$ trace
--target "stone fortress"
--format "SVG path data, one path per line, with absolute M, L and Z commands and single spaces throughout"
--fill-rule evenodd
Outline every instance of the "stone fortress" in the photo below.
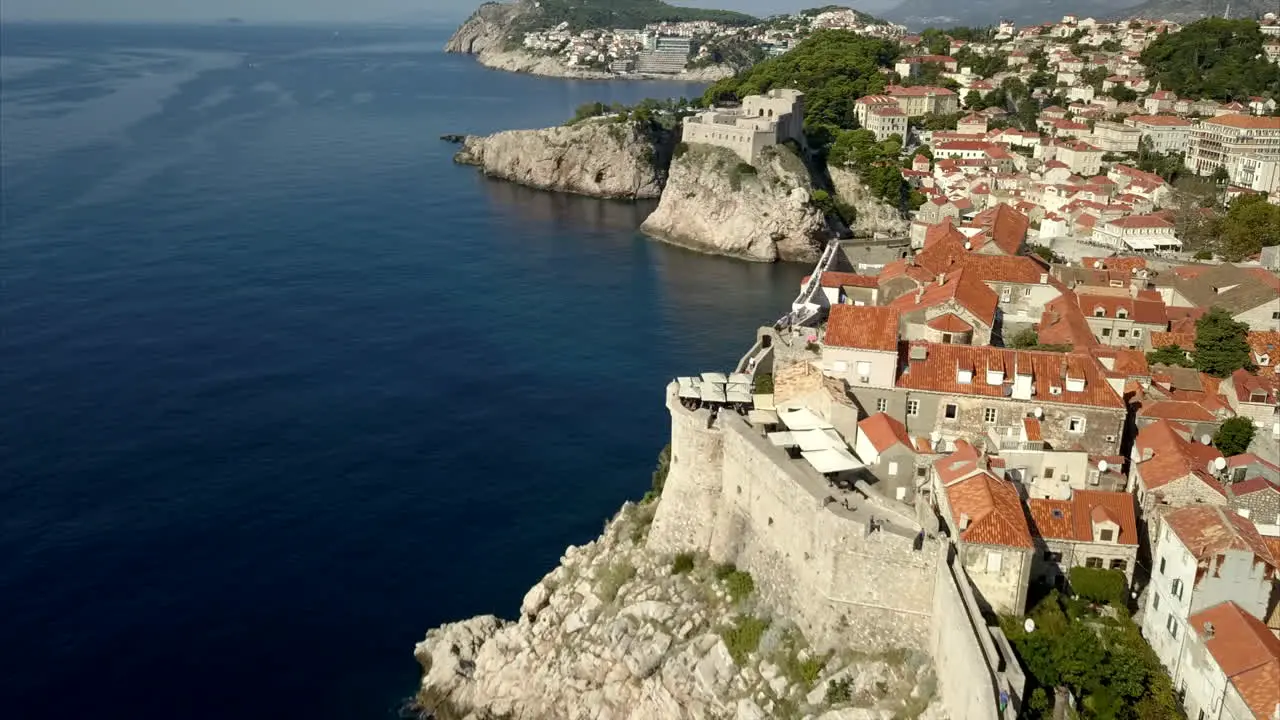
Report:
M 718 146 L 732 151 L 748 164 L 754 164 L 764 148 L 779 144 L 789 139 L 803 144 L 804 96 L 800 91 L 791 89 L 774 89 L 763 95 L 754 95 L 743 98 L 740 107 L 717 107 L 685 119 L 682 131 L 682 140 L 687 143 L 697 143 Z

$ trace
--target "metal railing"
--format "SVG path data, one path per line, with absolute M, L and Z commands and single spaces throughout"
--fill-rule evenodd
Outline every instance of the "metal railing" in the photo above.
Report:
M 820 291 L 822 273 L 830 269 L 839 250 L 840 244 L 838 240 L 832 239 L 827 244 L 819 258 L 812 273 L 792 305 L 792 309 L 775 323 L 775 328 L 782 329 L 791 326 L 800 325 L 812 318 L 818 311 L 818 304 L 814 302 L 815 295 Z

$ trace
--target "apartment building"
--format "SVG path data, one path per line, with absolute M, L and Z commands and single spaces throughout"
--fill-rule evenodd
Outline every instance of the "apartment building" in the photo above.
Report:
M 1095 146 L 1108 153 L 1137 153 L 1142 135 L 1142 131 L 1138 128 L 1119 123 L 1104 121 L 1095 122 L 1094 127 L 1090 134 L 1090 142 Z
M 1082 567 L 1117 570 L 1124 573 L 1127 581 L 1131 582 L 1140 541 L 1133 496 L 1124 492 L 1075 490 L 1067 500 L 1043 499 L 1034 498 L 1027 501 L 1032 531 L 1042 549 L 1037 555 L 1032 576 L 1045 578 L 1054 584 L 1067 575 L 1071 567 Z
M 908 87 L 889 85 L 884 94 L 895 99 L 904 113 L 909 117 L 917 117 L 929 114 L 943 115 L 959 112 L 959 96 L 953 91 L 944 87 L 924 86 L 914 86 Z
M 1141 134 L 1141 138 L 1150 142 L 1153 151 L 1161 153 L 1186 153 L 1192 121 L 1173 115 L 1133 115 L 1124 119 L 1124 125 L 1138 129 Z
M 1201 175 L 1211 175 L 1220 168 L 1230 171 L 1231 167 L 1237 164 L 1234 158 L 1240 156 L 1251 156 L 1263 160 L 1280 159 L 1280 117 L 1261 117 L 1244 114 L 1228 114 L 1202 120 L 1191 127 L 1185 163 L 1187 168 Z

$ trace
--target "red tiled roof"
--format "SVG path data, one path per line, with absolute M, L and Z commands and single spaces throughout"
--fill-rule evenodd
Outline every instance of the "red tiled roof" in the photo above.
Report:
M 970 543 L 1015 547 L 1029 549 L 1034 547 L 1032 538 L 1017 491 L 1011 482 L 1001 480 L 983 470 L 964 479 L 958 480 L 944 486 L 952 512 L 952 521 L 958 529 L 962 524 L 962 516 L 967 516 L 968 525 L 959 531 L 959 540 Z M 938 461 L 945 463 L 949 458 Z
M 878 288 L 878 280 L 876 276 L 868 276 L 855 273 L 836 271 L 824 271 L 820 277 L 820 286 L 826 288 L 839 288 L 845 286 L 849 286 L 865 288 Z M 810 276 L 805 276 L 801 282 L 802 286 L 808 283 Z
M 1280 395 L 1280 379 L 1273 375 L 1267 376 L 1254 375 L 1240 368 L 1232 374 L 1231 379 L 1236 395 L 1236 399 L 1240 402 L 1260 403 L 1273 405 L 1278 402 L 1277 396 Z M 1264 397 L 1260 400 L 1254 399 L 1254 394 L 1262 393 Z
M 876 413 L 858 423 L 859 431 L 864 434 L 878 453 L 882 453 L 894 445 L 899 443 L 904 445 L 908 448 L 914 450 L 914 443 L 908 434 L 904 425 L 898 420 L 884 413 Z
M 979 213 L 967 224 L 971 227 L 981 227 L 989 234 L 996 246 L 1009 255 L 1016 255 L 1024 240 L 1030 224 L 1030 219 L 1005 203 L 1001 203 Z
M 1024 430 L 1028 441 L 1038 442 L 1043 440 L 1042 429 L 1040 420 L 1036 418 L 1024 418 Z
M 1118 312 L 1123 309 L 1130 321 L 1166 327 L 1168 322 L 1163 302 L 1136 299 L 1131 297 L 1094 294 L 1088 292 L 1088 285 L 1078 289 L 1077 293 L 1079 308 L 1088 317 L 1098 317 L 1097 312 L 1100 308 L 1104 314 L 1100 317 L 1109 318 L 1119 318 Z
M 1140 429 L 1135 442 L 1138 457 L 1142 457 L 1149 448 L 1152 452 L 1152 458 L 1140 461 L 1135 465 L 1147 490 L 1157 490 L 1179 479 L 1194 476 L 1216 492 L 1225 497 L 1225 492 L 1220 484 L 1207 472 L 1209 463 L 1223 456 L 1217 449 L 1207 445 L 1187 441 L 1167 419 L 1161 419 Z
M 1073 491 L 1071 499 L 1066 501 L 1031 499 L 1027 504 L 1034 523 L 1034 531 L 1038 531 L 1040 537 L 1085 542 L 1094 542 L 1093 523 L 1109 521 L 1119 526 L 1115 542 L 1121 545 L 1136 546 L 1139 541 L 1133 495 L 1126 492 L 1093 491 L 1077 489 Z
M 1197 560 L 1202 564 L 1230 549 L 1250 552 L 1260 560 L 1273 568 L 1277 568 L 1277 561 L 1252 522 L 1230 510 L 1217 506 L 1198 505 L 1173 509 L 1164 515 L 1163 520 L 1169 528 L 1182 542 Z
M 930 95 L 943 96 L 954 96 L 957 94 L 948 88 L 932 86 L 916 86 L 906 87 L 894 85 L 889 85 L 885 90 L 885 94 L 891 96 L 911 96 L 922 97 Z
M 1066 291 L 1059 297 L 1047 303 L 1037 328 L 1038 339 L 1040 343 L 1048 345 L 1068 344 L 1074 346 L 1078 349 L 1091 347 L 1099 344 L 1079 307 L 1074 292 Z
M 960 333 L 973 331 L 974 327 L 953 313 L 946 313 L 935 318 L 926 323 L 929 327 L 942 332 Z
M 995 323 L 995 313 L 998 306 L 998 298 L 994 292 L 973 274 L 961 269 L 945 275 L 943 283 L 935 283 L 922 288 L 923 292 L 907 293 L 895 299 L 890 306 L 907 313 L 952 302 L 964 308 L 989 327 Z
M 1225 602 L 1189 616 L 1188 622 L 1256 718 L 1263 719 L 1272 717 L 1280 703 L 1280 641 L 1261 620 L 1246 612 L 1233 602 Z
M 1034 398 L 1037 403 L 1054 403 L 1123 409 L 1125 403 L 1106 381 L 1102 368 L 1095 359 L 1087 355 L 1019 350 L 993 347 L 920 343 L 911 344 L 928 347 L 927 359 L 910 361 L 909 354 L 901 361 L 903 369 L 898 378 L 897 387 L 924 391 L 1005 398 L 1005 387 L 989 385 L 978 371 L 970 383 L 959 383 L 957 367 L 979 368 L 992 367 L 1003 369 L 1006 383 L 1012 382 L 1016 372 L 1031 373 Z M 1083 377 L 1086 386 L 1080 391 L 1067 390 L 1065 380 L 1068 370 Z M 1062 388 L 1060 394 L 1051 394 L 1050 387 Z
M 890 307 L 841 305 L 834 305 L 830 310 L 827 328 L 823 343 L 829 346 L 855 348 L 882 351 L 893 351 L 897 348 L 898 338 L 899 310 Z
M 1190 120 L 1174 115 L 1132 115 L 1125 119 L 1141 125 L 1156 127 L 1188 127 L 1192 124 Z
M 1085 257 L 1081 258 L 1082 267 L 1120 271 L 1127 274 L 1136 269 L 1145 269 L 1147 265 L 1146 259 L 1141 257 L 1127 256 L 1113 256 L 1109 257 Z
M 1270 480 L 1261 476 L 1256 476 L 1247 480 L 1232 484 L 1230 488 L 1232 495 L 1237 497 L 1251 494 L 1259 492 L 1268 492 L 1280 494 L 1280 487 Z
M 1228 114 L 1206 119 L 1200 122 L 1207 124 L 1220 125 L 1239 129 L 1252 130 L 1263 130 L 1280 131 L 1280 117 L 1267 117 L 1244 114 Z
M 1109 377 L 1119 377 L 1150 376 L 1150 368 L 1145 355 L 1142 351 L 1126 348 L 1095 346 L 1085 350 L 1097 358 L 1107 372 Z

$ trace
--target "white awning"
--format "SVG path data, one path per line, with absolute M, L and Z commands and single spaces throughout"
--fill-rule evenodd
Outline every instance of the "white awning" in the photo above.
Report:
M 767 439 L 774 445 L 780 447 L 791 447 L 797 444 L 792 433 L 788 431 L 772 432 L 767 435 Z
M 754 406 L 758 409 L 763 410 L 775 410 L 774 400 L 774 396 L 771 392 L 767 394 L 754 394 L 753 397 Z M 776 420 L 776 412 L 775 414 L 775 422 Z
M 1152 241 L 1156 248 L 1174 248 L 1178 249 L 1182 248 L 1182 242 L 1175 238 L 1157 238 Z
M 836 449 L 826 449 L 815 451 L 802 451 L 801 456 L 818 472 L 824 474 L 833 473 L 857 469 L 865 466 L 846 450 Z
M 728 378 L 728 383 L 752 385 L 753 380 L 751 375 L 744 373 L 731 373 Z
M 842 438 L 833 429 L 812 429 L 814 430 L 793 431 L 792 434 L 802 451 L 818 451 L 828 449 L 842 449 L 848 447 Z
M 701 374 L 702 381 L 707 382 L 724 384 L 728 381 L 726 377 L 723 373 L 713 372 L 705 372 Z
M 737 403 L 749 403 L 753 400 L 750 393 L 744 390 L 734 389 L 734 386 L 731 385 L 726 387 L 726 397 L 728 402 Z
M 749 422 L 753 425 L 770 425 L 779 423 L 779 419 L 777 413 L 770 410 L 754 409 L 750 409 L 747 416 Z
M 790 430 L 802 430 L 823 429 L 833 427 L 806 408 L 793 408 L 778 411 L 781 422 Z
M 723 403 L 727 401 L 724 385 L 715 383 L 704 382 L 700 387 L 700 393 L 702 401 Z
M 1155 245 L 1149 241 L 1142 238 L 1124 238 L 1123 242 L 1134 250 L 1150 250 L 1155 249 Z
M 677 377 L 678 389 L 678 394 L 680 398 L 699 399 L 701 395 L 699 388 L 701 384 L 700 379 L 688 377 Z

